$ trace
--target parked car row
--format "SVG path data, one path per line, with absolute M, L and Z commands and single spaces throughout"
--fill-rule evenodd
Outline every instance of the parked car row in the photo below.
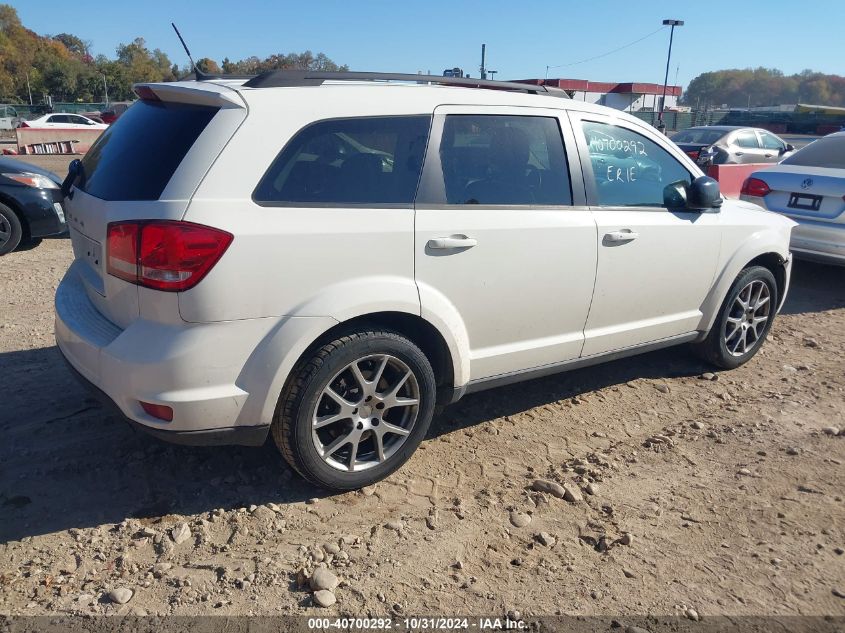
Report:
M 41 116 L 35 119 L 22 121 L 19 126 L 23 128 L 46 129 L 105 129 L 109 126 L 104 123 L 95 121 L 88 117 L 80 114 L 58 113 L 52 113 Z
M 792 231 L 791 249 L 797 256 L 822 262 L 845 265 L 845 132 L 837 132 L 814 141 L 776 165 L 752 173 L 742 187 L 741 198 L 769 210 L 786 215 L 799 224 Z
M 827 263 L 845 265 L 845 131 L 834 133 L 812 142 L 799 150 L 776 135 L 764 129 L 726 126 L 702 126 L 682 130 L 671 137 L 673 141 L 704 170 L 713 165 L 773 163 L 771 167 L 753 173 L 743 183 L 740 198 L 785 215 L 799 223 L 792 232 L 791 249 L 797 256 Z
M 689 128 L 678 132 L 670 138 L 704 170 L 713 165 L 728 164 L 777 163 L 791 155 L 795 150 L 794 146 L 786 142 L 776 135 L 764 129 L 733 126 L 703 126 Z

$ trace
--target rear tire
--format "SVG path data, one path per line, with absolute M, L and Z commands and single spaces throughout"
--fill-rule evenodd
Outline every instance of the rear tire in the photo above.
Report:
M 0 256 L 4 255 L 11 252 L 17 248 L 23 236 L 23 229 L 20 220 L 14 211 L 6 205 L 0 203 Z
M 294 370 L 280 397 L 271 431 L 274 441 L 288 463 L 308 481 L 323 488 L 339 491 L 355 489 L 374 483 L 390 475 L 408 460 L 428 432 L 434 410 L 436 393 L 435 378 L 430 362 L 419 348 L 404 335 L 388 330 L 357 330 L 320 346 L 305 357 Z
M 743 269 L 729 290 L 711 330 L 703 341 L 693 345 L 694 351 L 703 359 L 719 368 L 728 369 L 736 368 L 749 361 L 759 350 L 766 338 L 772 326 L 779 300 L 777 284 L 773 275 L 766 267 L 755 266 Z

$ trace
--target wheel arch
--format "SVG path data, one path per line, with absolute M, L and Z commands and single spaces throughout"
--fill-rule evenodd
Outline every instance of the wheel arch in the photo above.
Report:
M 0 202 L 11 209 L 18 219 L 21 225 L 22 231 L 22 237 L 21 242 L 23 242 L 31 237 L 31 232 L 28 221 L 19 203 L 15 199 L 1 191 L 0 192 Z
M 720 308 L 731 286 L 742 270 L 751 266 L 760 265 L 770 270 L 775 278 L 777 285 L 779 306 L 778 311 L 782 305 L 788 288 L 791 258 L 788 251 L 784 252 L 778 242 L 765 244 L 765 248 L 748 248 L 738 250 L 724 267 L 715 282 L 713 287 L 702 305 L 701 311 L 703 316 L 698 329 L 702 334 L 702 338 L 708 333 L 716 319 Z
M 364 329 L 387 329 L 403 335 L 419 347 L 431 363 L 437 386 L 437 404 L 448 404 L 452 399 L 455 383 L 455 368 L 453 355 L 443 334 L 432 324 L 420 316 L 411 313 L 394 311 L 383 311 L 363 314 L 338 323 L 325 332 L 309 346 L 297 361 L 296 365 L 317 347 L 347 333 Z
M 457 341 L 446 332 L 418 314 L 396 310 L 383 310 L 352 315 L 343 320 L 327 317 L 284 318 L 269 332 L 259 350 L 251 357 L 237 382 L 250 395 L 239 417 L 239 424 L 270 424 L 275 414 L 279 396 L 293 376 L 295 369 L 321 345 L 351 331 L 369 328 L 389 329 L 407 337 L 420 348 L 432 364 L 437 386 L 437 404 L 448 404 L 460 396 L 461 377 L 468 372 Z

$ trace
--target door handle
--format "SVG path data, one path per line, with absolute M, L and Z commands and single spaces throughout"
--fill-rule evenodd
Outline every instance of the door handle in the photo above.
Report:
M 738 156 L 742 156 L 743 154 L 743 152 L 735 152 L 735 155 Z
M 613 243 L 626 242 L 634 240 L 639 237 L 639 233 L 628 230 L 624 230 L 620 231 L 616 231 L 605 234 L 605 241 Z
M 766 153 L 768 154 L 764 154 L 765 159 L 766 158 L 768 158 L 772 157 L 772 154 Z
M 432 239 L 427 242 L 427 247 L 436 250 L 446 250 L 465 249 L 473 247 L 477 245 L 477 240 L 463 235 L 451 235 L 453 236 L 436 238 Z

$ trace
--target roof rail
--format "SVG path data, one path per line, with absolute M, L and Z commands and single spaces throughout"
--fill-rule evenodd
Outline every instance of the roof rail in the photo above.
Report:
M 449 85 L 461 87 L 516 91 L 538 94 L 543 94 L 565 98 L 569 98 L 565 92 L 549 86 L 521 83 L 478 79 L 415 74 L 367 72 L 332 72 L 293 70 L 275 70 L 262 73 L 246 81 L 242 86 L 251 88 L 317 86 L 327 81 L 394 81 Z

